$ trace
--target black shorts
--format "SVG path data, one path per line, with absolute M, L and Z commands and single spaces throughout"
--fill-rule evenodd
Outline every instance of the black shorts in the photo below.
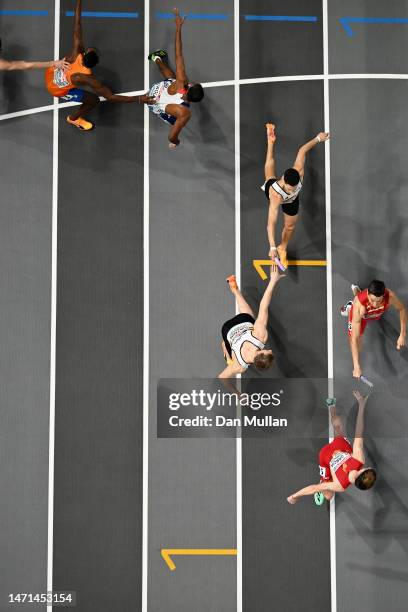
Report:
M 286 215 L 290 216 L 294 216 L 298 214 L 299 210 L 299 194 L 296 199 L 292 202 L 288 204 L 282 203 L 282 210 Z M 275 178 L 270 178 L 265 184 L 265 194 L 269 202 L 269 191 L 272 184 L 278 180 Z
M 231 359 L 232 357 L 232 350 L 229 342 L 227 338 L 228 332 L 235 326 L 245 322 L 249 322 L 253 324 L 256 322 L 252 315 L 245 313 L 241 313 L 236 315 L 232 318 L 224 323 L 221 330 L 222 336 L 228 353 Z

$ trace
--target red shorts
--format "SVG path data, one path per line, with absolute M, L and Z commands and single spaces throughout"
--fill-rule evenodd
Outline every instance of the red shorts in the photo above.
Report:
M 329 443 L 322 447 L 319 453 L 319 462 L 320 480 L 326 482 L 331 480 L 330 464 L 330 460 L 331 460 L 335 451 L 339 451 L 346 452 L 352 454 L 352 447 L 349 441 L 345 437 L 341 436 L 337 436 L 333 441 Z
M 373 321 L 378 320 L 380 319 L 382 315 L 381 315 L 377 317 L 368 318 L 364 318 L 361 320 L 360 329 L 360 336 L 362 336 L 369 321 Z M 348 316 L 348 335 L 351 336 L 352 326 L 353 306 L 351 306 Z

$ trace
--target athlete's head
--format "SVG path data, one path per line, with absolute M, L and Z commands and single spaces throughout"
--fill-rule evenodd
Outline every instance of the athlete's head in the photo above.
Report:
M 199 102 L 203 99 L 204 95 L 204 91 L 202 85 L 198 83 L 193 83 L 195 84 L 189 84 L 187 92 L 187 100 L 190 102 Z
M 385 289 L 385 284 L 381 281 L 375 279 L 368 285 L 368 294 L 369 302 L 374 306 L 378 306 L 382 303 L 384 299 Z
M 364 468 L 358 472 L 354 483 L 357 488 L 361 490 L 367 490 L 373 487 L 376 481 L 376 471 L 372 468 Z
M 97 49 L 95 48 L 87 48 L 84 53 L 83 58 L 83 62 L 84 66 L 88 68 L 92 68 L 95 66 L 99 63 L 99 53 Z
M 294 168 L 287 168 L 289 169 L 285 170 L 283 178 L 284 178 L 285 186 L 286 190 L 290 192 L 294 190 L 297 186 L 300 180 L 300 176 L 298 171 Z
M 262 371 L 270 368 L 274 360 L 274 356 L 271 350 L 260 350 L 256 352 L 253 362 L 254 366 L 259 370 Z

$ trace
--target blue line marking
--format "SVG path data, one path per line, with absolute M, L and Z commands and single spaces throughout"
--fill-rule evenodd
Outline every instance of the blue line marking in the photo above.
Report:
M 0 11 L 0 15 L 9 16 L 46 16 L 49 14 L 47 10 L 27 10 L 7 9 L 3 9 L 1 10 Z
M 392 18 L 370 17 L 344 17 L 338 18 L 348 36 L 353 38 L 354 32 L 350 24 L 354 23 L 383 24 L 408 24 L 408 18 Z
M 224 21 L 229 19 L 229 14 L 214 14 L 188 13 L 181 16 L 185 16 L 189 20 L 207 20 L 220 21 Z M 174 13 L 166 13 L 156 12 L 155 17 L 160 20 L 174 19 Z
M 82 11 L 82 17 L 108 18 L 138 19 L 139 17 L 139 13 L 123 12 L 114 12 L 86 11 Z M 74 17 L 74 12 L 72 11 L 66 11 L 66 17 Z
M 295 16 L 261 15 L 245 15 L 245 20 L 250 21 L 278 21 L 301 22 L 317 22 L 319 17 L 315 16 Z

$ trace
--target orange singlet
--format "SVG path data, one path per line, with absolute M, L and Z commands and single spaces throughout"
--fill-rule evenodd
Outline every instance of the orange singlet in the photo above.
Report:
M 46 69 L 45 74 L 46 87 L 49 93 L 54 96 L 57 97 L 65 96 L 72 88 L 75 88 L 71 80 L 71 75 L 79 73 L 88 75 L 93 74 L 91 70 L 83 65 L 83 55 L 81 52 L 67 70 L 59 69 L 53 67 Z

